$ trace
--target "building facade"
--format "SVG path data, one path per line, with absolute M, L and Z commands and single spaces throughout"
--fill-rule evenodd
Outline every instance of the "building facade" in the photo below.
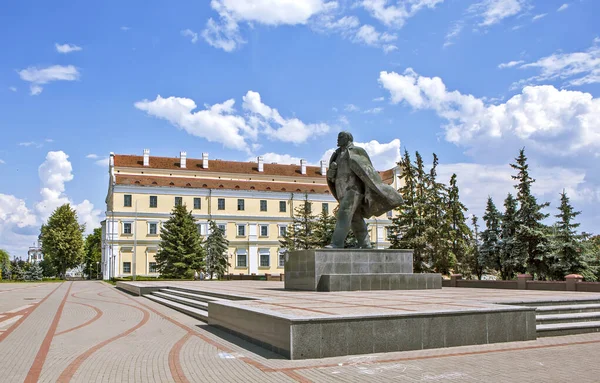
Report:
M 28 258 L 27 262 L 30 263 L 37 263 L 41 262 L 44 258 L 44 256 L 42 250 L 42 244 L 40 240 L 38 239 L 37 243 L 33 246 L 29 247 L 28 252 Z
M 191 159 L 182 151 L 179 158 L 151 157 L 149 150 L 144 150 L 143 156 L 111 154 L 109 160 L 109 186 L 106 202 L 106 218 L 102 223 L 102 271 L 104 279 L 135 275 L 158 276 L 154 255 L 158 250 L 162 225 L 169 217 L 175 204 L 185 204 L 197 220 L 198 229 L 201 235 L 208 235 L 208 221 L 213 219 L 224 232 L 229 242 L 228 256 L 230 265 L 228 273 L 239 274 L 274 274 L 283 273 L 284 260 L 279 241 L 290 223 L 295 209 L 302 204 L 306 194 L 311 204 L 313 214 L 319 214 L 324 210 L 332 215 L 337 205 L 326 184 L 326 165 L 323 160 L 320 166 L 308 166 L 303 159 L 299 165 L 265 164 L 261 156 L 254 162 L 211 160 L 206 152 L 201 159 Z M 386 228 L 391 222 L 391 212 L 374 218 L 368 220 L 372 242 L 380 249 L 388 246 Z M 384 182 L 399 188 L 398 168 L 380 172 Z

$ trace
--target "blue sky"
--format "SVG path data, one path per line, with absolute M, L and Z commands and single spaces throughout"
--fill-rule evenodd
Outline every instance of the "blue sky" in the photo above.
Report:
M 210 157 L 245 161 L 264 154 L 266 162 L 298 162 L 301 157 L 315 164 L 334 146 L 338 130 L 351 130 L 357 142 L 366 145 L 379 169 L 390 167 L 405 148 L 412 153 L 418 149 L 429 162 L 433 151 L 440 157 L 440 175 L 445 182 L 456 171 L 464 202 L 479 217 L 490 194 L 500 208 L 507 193 L 513 191 L 509 163 L 524 146 L 537 182 L 532 189 L 539 199 L 553 203 L 547 212 L 555 215 L 559 192 L 565 189 L 581 214 L 582 230 L 599 233 L 600 172 L 595 169 L 600 153 L 600 33 L 596 15 L 600 14 L 600 3 L 592 0 L 356 0 L 235 0 L 187 1 L 20 2 L 4 1 L 0 15 L 0 42 L 4 50 L 0 66 L 0 128 L 2 132 L 0 151 L 0 247 L 22 257 L 52 210 L 67 200 L 76 206 L 81 220 L 91 229 L 103 218 L 108 179 L 106 160 L 108 153 L 139 154 L 148 147 L 152 155 L 177 156 L 181 150 L 196 158 L 209 151 Z

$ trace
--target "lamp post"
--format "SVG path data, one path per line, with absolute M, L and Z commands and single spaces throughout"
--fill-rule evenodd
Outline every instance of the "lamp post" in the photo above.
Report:
M 97 263 L 97 270 L 96 279 L 98 279 L 99 267 L 99 261 L 95 262 Z

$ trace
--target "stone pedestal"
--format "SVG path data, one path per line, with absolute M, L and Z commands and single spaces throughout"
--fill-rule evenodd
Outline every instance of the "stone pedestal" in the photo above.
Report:
M 441 274 L 413 274 L 413 263 L 412 250 L 351 249 L 316 249 L 290 252 L 285 263 L 285 288 L 292 290 L 323 291 L 357 291 L 380 290 L 404 290 L 441 288 Z

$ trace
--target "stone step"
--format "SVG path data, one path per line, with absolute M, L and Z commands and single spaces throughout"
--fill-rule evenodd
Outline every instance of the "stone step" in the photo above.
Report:
M 213 299 L 232 300 L 252 300 L 256 298 L 250 298 L 233 294 L 219 293 L 214 292 L 210 291 L 198 290 L 193 289 L 170 286 L 168 290 L 174 291 L 185 292 L 195 294 L 199 294 Z M 218 283 L 220 282 L 204 282 L 210 284 Z
M 536 327 L 537 337 L 541 337 L 556 336 L 580 334 L 585 333 L 600 332 L 600 321 L 591 321 L 587 322 L 564 323 L 542 324 L 538 324 Z
M 217 298 L 213 296 L 205 295 L 197 293 L 192 293 L 192 292 L 176 290 L 171 288 L 164 289 L 160 289 L 160 292 L 167 293 L 173 295 L 177 295 L 186 298 L 198 301 L 207 302 L 211 301 L 222 300 L 221 298 Z
M 576 312 L 574 313 L 555 314 L 543 315 L 536 314 L 536 322 L 539 324 L 562 323 L 586 322 L 589 321 L 600 321 L 600 312 Z
M 204 301 L 201 301 L 184 297 L 161 291 L 155 291 L 150 294 L 156 296 L 157 296 L 174 302 L 189 306 L 206 311 L 208 310 L 208 303 Z
M 540 314 L 544 315 L 551 314 L 564 314 L 571 313 L 594 312 L 600 312 L 600 304 L 570 304 L 566 305 L 557 305 L 543 306 L 537 307 L 536 311 L 538 315 Z
M 189 306 L 166 299 L 160 297 L 156 295 L 143 295 L 147 298 L 171 308 L 193 317 L 200 320 L 207 322 L 208 318 L 208 311 Z
M 566 300 L 546 301 L 529 302 L 517 303 L 512 303 L 510 304 L 520 305 L 542 307 L 574 305 L 600 304 L 600 299 L 583 299 L 577 300 L 570 300 L 564 301 Z

